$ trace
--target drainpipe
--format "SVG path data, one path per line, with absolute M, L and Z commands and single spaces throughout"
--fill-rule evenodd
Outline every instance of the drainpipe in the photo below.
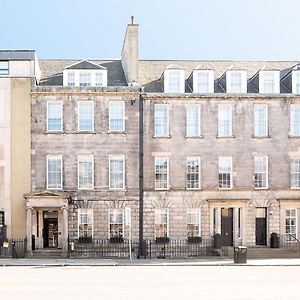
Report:
M 144 176 L 143 172 L 144 160 L 144 113 L 143 92 L 144 94 L 143 88 L 140 89 L 139 102 L 139 249 L 138 258 L 142 257 L 141 256 L 145 257 L 145 245 L 143 235 L 143 229 L 144 217 L 143 212 L 144 198 L 143 200 L 144 192 Z

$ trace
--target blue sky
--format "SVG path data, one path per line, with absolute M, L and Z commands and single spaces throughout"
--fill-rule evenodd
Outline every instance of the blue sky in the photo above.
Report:
M 36 49 L 39 58 L 58 58 L 62 59 L 71 58 L 81 59 L 98 58 L 119 58 L 122 46 L 126 26 L 133 14 L 139 26 L 140 48 L 140 59 L 173 59 L 248 60 L 300 60 L 299 16 L 300 0 L 185 0 L 50 0 L 0 0 L 1 17 L 0 36 L 0 49 Z

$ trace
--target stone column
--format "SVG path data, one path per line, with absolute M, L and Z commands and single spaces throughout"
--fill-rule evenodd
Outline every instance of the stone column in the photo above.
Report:
M 31 254 L 32 252 L 32 209 L 33 211 L 32 207 L 28 207 L 26 208 L 27 212 L 27 250 L 28 254 Z
M 67 251 L 68 249 L 68 211 L 66 206 L 62 207 L 63 215 L 63 231 L 62 229 L 63 234 L 62 243 L 63 243 L 62 247 L 63 251 Z
M 221 208 L 219 207 L 214 208 L 216 209 L 216 233 L 222 234 L 221 233 Z
M 234 207 L 233 210 L 233 245 L 235 246 L 239 246 L 238 233 L 238 224 L 239 214 L 238 216 L 239 211 L 238 207 Z

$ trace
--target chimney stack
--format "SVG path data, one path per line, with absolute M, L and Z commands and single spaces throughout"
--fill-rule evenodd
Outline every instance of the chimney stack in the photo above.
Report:
M 138 24 L 134 24 L 134 17 L 132 16 L 129 24 L 127 25 L 127 29 L 125 35 L 121 56 L 121 60 L 128 86 L 134 86 L 138 84 Z

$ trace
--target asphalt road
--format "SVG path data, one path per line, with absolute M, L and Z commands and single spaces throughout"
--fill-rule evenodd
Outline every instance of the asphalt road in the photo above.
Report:
M 0 267 L 0 299 L 44 300 L 51 299 L 118 299 L 123 300 L 132 299 L 181 299 L 185 300 L 192 299 L 220 299 L 241 300 L 264 299 L 273 300 L 282 299 L 286 300 L 293 299 L 300 300 L 299 288 L 300 266 L 100 266 L 35 266 L 29 267 L 17 266 Z

